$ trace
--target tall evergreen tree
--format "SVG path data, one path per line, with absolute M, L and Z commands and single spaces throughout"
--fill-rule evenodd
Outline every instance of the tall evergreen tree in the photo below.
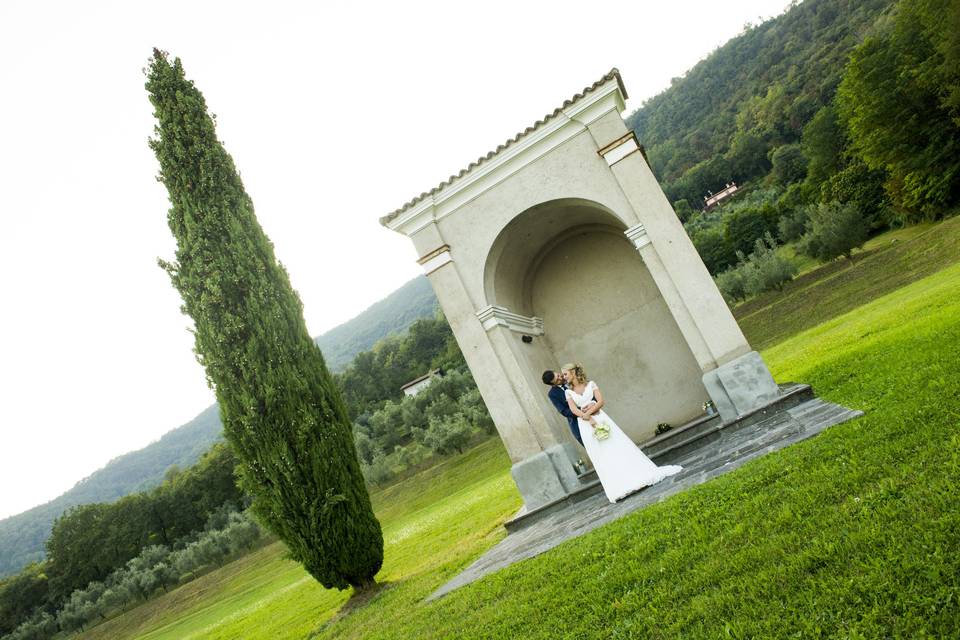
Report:
M 347 412 L 319 350 L 305 329 L 301 304 L 259 223 L 231 158 L 218 139 L 202 93 L 186 78 L 180 61 L 154 49 L 146 84 L 158 123 L 150 143 L 160 163 L 159 179 L 167 188 L 171 205 L 167 222 L 178 243 L 175 263 L 161 262 L 183 299 L 182 311 L 194 320 L 195 351 L 219 402 L 224 431 L 240 460 L 241 482 L 254 497 L 253 508 L 261 520 L 287 544 L 292 555 L 326 588 L 364 587 L 372 582 L 383 561 L 383 540 L 360 471 Z

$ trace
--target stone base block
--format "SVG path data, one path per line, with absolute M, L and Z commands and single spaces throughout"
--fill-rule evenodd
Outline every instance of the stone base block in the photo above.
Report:
M 776 400 L 779 396 L 779 389 L 761 356 L 756 351 L 752 351 L 703 375 L 703 383 L 724 423 L 732 422 L 742 415 Z
M 524 500 L 526 510 L 530 511 L 566 496 L 581 486 L 573 465 L 577 459 L 576 448 L 572 444 L 565 443 L 553 446 L 512 466 L 511 474 Z

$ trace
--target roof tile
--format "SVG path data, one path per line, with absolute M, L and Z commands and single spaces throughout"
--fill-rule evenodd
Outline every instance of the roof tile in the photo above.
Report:
M 385 226 L 403 212 L 420 202 L 426 197 L 434 195 L 471 171 L 522 139 L 559 115 L 562 110 L 572 105 L 610 80 L 616 79 L 624 98 L 628 97 L 617 67 L 613 68 L 601 78 L 566 101 L 559 107 L 507 141 L 470 164 L 457 174 L 451 176 L 429 191 L 422 193 L 394 211 L 385 216 L 380 218 L 380 223 Z

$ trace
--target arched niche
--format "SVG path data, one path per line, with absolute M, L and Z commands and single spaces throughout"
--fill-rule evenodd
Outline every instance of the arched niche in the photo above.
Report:
M 521 315 L 543 319 L 544 333 L 528 345 L 513 343 L 513 349 L 534 382 L 542 370 L 573 361 L 583 362 L 589 376 L 599 383 L 614 419 L 637 443 L 651 438 L 658 423 L 678 425 L 700 414 L 702 402 L 708 399 L 700 368 L 650 273 L 633 244 L 623 235 L 628 225 L 612 211 L 596 203 L 574 198 L 543 203 L 518 215 L 500 232 L 489 253 L 484 270 L 484 285 L 488 303 Z

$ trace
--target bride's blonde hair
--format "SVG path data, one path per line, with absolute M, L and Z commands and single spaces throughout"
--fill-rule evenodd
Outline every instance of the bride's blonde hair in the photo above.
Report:
M 585 384 L 587 380 L 582 364 L 578 363 L 569 363 L 562 366 L 562 370 L 571 371 L 574 375 L 576 381 L 581 384 Z

